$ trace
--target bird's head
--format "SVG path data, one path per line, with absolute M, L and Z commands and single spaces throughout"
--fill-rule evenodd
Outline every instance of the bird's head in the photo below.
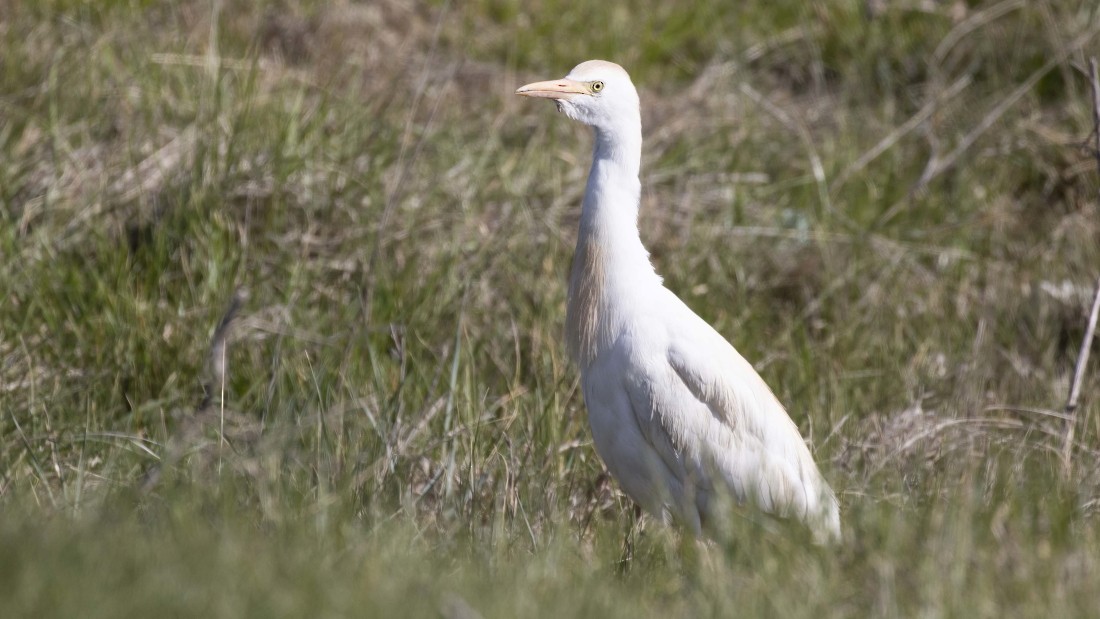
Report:
M 523 96 L 552 99 L 557 103 L 558 109 L 570 118 L 594 127 L 609 129 L 622 122 L 639 118 L 639 101 L 637 92 L 625 70 L 617 64 L 601 60 L 589 60 L 578 65 L 564 78 L 528 84 L 517 89 L 516 94 Z

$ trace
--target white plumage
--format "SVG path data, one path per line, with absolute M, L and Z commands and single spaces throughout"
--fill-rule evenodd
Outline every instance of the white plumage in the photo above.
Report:
M 698 534 L 725 516 L 718 511 L 722 491 L 776 515 L 797 517 L 810 526 L 819 540 L 840 538 L 839 506 L 793 421 L 758 373 L 727 341 L 662 284 L 639 237 L 637 222 L 640 194 L 639 170 L 642 144 L 639 97 L 627 73 L 615 63 L 597 60 L 580 63 L 563 79 L 528 84 L 516 90 L 519 95 L 553 99 L 565 115 L 595 128 L 595 149 L 585 194 L 569 288 L 566 335 L 569 351 L 581 369 L 582 388 L 597 451 L 624 491 L 647 511 L 663 519 L 674 518 Z

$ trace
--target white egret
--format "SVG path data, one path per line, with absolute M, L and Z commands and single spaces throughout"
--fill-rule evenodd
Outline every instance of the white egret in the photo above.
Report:
M 578 65 L 565 78 L 523 85 L 515 94 L 552 99 L 567 117 L 594 127 L 595 147 L 585 193 L 569 285 L 566 332 L 567 345 L 580 370 L 583 393 L 596 449 L 627 495 L 661 520 L 676 519 L 697 535 L 709 530 L 724 517 L 719 508 L 723 492 L 775 515 L 796 517 L 808 525 L 818 540 L 840 539 L 839 509 L 834 493 L 822 476 L 796 425 L 759 374 L 725 339 L 662 284 L 639 237 L 640 164 L 642 141 L 639 97 L 626 71 L 612 62 L 593 60 Z

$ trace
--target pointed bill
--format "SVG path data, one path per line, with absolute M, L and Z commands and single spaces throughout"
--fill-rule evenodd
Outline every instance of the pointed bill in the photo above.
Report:
M 577 95 L 590 93 L 587 85 L 578 81 L 566 78 L 562 79 L 538 82 L 525 85 L 516 90 L 517 95 L 540 98 L 547 98 L 557 100 L 567 100 Z

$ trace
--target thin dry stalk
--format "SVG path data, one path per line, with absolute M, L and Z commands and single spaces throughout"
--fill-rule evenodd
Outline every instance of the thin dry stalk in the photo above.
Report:
M 1068 473 L 1072 460 L 1072 449 L 1077 422 L 1076 413 L 1080 391 L 1088 361 L 1092 342 L 1094 338 L 1098 317 L 1100 313 L 1100 278 L 1097 278 L 1096 286 L 1092 306 L 1086 330 L 1077 359 L 1068 397 L 1065 407 L 1065 413 L 1068 417 L 1063 450 L 1063 460 L 1065 469 Z
M 141 195 L 150 195 L 159 192 L 170 178 L 191 155 L 197 141 L 198 131 L 195 125 L 191 125 L 162 147 L 143 160 L 136 166 L 129 169 L 110 185 L 110 190 L 117 195 L 121 201 L 130 201 Z
M 832 182 L 830 189 L 834 192 L 840 188 L 853 174 L 857 173 L 896 144 L 904 137 L 925 122 L 946 103 L 960 93 L 972 83 L 972 76 L 964 75 L 936 97 L 927 103 L 915 114 L 904 123 L 893 130 L 881 140 L 872 148 L 864 153 L 854 162 L 845 168 Z
M 1002 116 L 1032 90 L 1040 80 L 1093 39 L 1100 30 L 1092 28 L 1072 41 L 1055 57 L 1049 60 L 989 110 L 979 123 L 966 134 L 948 154 L 942 157 L 934 153 L 929 159 L 920 177 L 909 192 L 910 197 L 921 195 L 931 181 L 956 165 L 961 156 L 967 152 Z M 891 220 L 901 212 L 909 200 L 901 200 L 886 211 L 880 218 L 878 224 L 882 225 Z
M 1067 422 L 1063 452 L 1064 469 L 1068 472 L 1072 461 L 1072 451 L 1075 429 L 1077 424 L 1076 413 L 1080 391 L 1086 369 L 1100 311 L 1100 277 L 1098 277 L 1095 288 L 1093 301 L 1085 333 L 1078 356 L 1064 412 L 1069 418 Z M 1093 110 L 1095 149 L 1094 154 L 1097 161 L 1098 172 L 1100 172 L 1100 72 L 1096 58 L 1091 58 L 1089 63 L 1093 101 Z
M 1094 156 L 1097 162 L 1098 172 L 1100 172 L 1100 77 L 1098 67 L 1097 59 L 1093 56 L 1090 60 L 1091 83 L 1093 98 L 1093 111 L 1094 129 L 1093 136 L 1095 140 L 1094 147 Z
M 1050 60 L 1037 70 L 986 114 L 976 127 L 963 137 L 953 150 L 942 158 L 934 158 L 928 162 L 924 173 L 914 188 L 914 193 L 921 191 L 932 179 L 954 166 L 958 159 L 963 154 L 1014 105 L 1033 89 L 1038 82 L 1067 58 L 1071 54 L 1088 42 L 1097 32 L 1089 31 L 1066 47 L 1060 55 Z
M 812 136 L 804 123 L 797 119 L 792 117 L 761 93 L 746 83 L 742 83 L 740 87 L 741 91 L 776 119 L 802 141 L 810 164 L 812 174 L 817 186 L 820 200 L 823 207 L 830 213 L 843 217 L 840 213 L 833 210 L 829 192 L 828 185 L 824 170 L 824 166 L 815 146 Z
M 233 321 L 247 297 L 247 292 L 242 288 L 238 288 L 235 292 L 212 337 L 208 362 L 210 370 L 209 380 L 203 384 L 203 397 L 198 408 L 200 412 L 207 410 L 213 403 L 215 393 L 219 394 L 221 405 L 224 409 L 224 388 L 226 383 L 227 371 L 226 363 L 227 355 L 227 345 Z
M 952 49 L 962 40 L 975 31 L 1004 16 L 1017 9 L 1027 7 L 1027 0 L 1007 0 L 1000 3 L 974 13 L 954 27 L 939 43 L 932 56 L 932 65 L 937 66 L 942 64 Z

